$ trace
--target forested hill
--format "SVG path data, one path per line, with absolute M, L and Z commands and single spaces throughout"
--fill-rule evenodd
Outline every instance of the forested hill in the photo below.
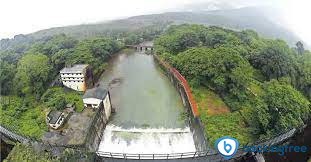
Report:
M 291 45 L 293 45 L 300 39 L 290 31 L 274 22 L 277 18 L 272 15 L 265 9 L 250 7 L 248 8 L 244 8 L 228 10 L 184 12 L 170 12 L 161 14 L 157 14 L 136 16 L 125 19 L 93 24 L 88 24 L 71 26 L 52 28 L 43 30 L 27 35 L 19 35 L 12 39 L 4 39 L 0 41 L 0 50 L 12 48 L 20 44 L 24 45 L 44 38 L 50 36 L 63 33 L 67 35 L 78 39 L 82 39 L 97 36 L 108 36 L 117 38 L 121 35 L 127 32 L 140 33 L 147 30 L 157 30 L 165 28 L 167 25 L 171 24 L 192 23 L 208 25 L 215 25 L 233 29 L 252 29 L 264 36 L 272 38 L 279 38 L 286 41 Z M 275 18 L 273 22 L 271 18 Z
M 192 93 L 197 104 L 200 118 L 205 128 L 204 130 L 210 144 L 212 145 L 216 139 L 225 136 L 229 136 L 238 140 L 240 144 L 252 142 L 261 139 L 269 138 L 277 134 L 285 132 L 293 128 L 296 128 L 308 122 L 311 118 L 311 52 L 302 48 L 290 48 L 285 41 L 277 39 L 268 39 L 261 37 L 255 32 L 251 30 L 246 30 L 239 32 L 214 26 L 208 27 L 201 25 L 173 25 L 160 36 L 154 40 L 155 53 L 163 60 L 167 61 L 181 73 L 187 80 L 191 88 Z

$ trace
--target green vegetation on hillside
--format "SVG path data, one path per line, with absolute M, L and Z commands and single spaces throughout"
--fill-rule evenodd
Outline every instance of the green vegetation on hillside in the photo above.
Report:
M 58 157 L 53 156 L 48 152 L 47 152 L 38 146 L 34 146 L 17 143 L 4 161 L 5 162 L 62 162 L 66 161 L 70 162 L 83 161 L 93 161 L 94 159 L 95 153 L 91 152 L 79 151 L 80 150 L 66 148 Z
M 0 66 L 1 68 L 0 73 L 1 89 L 0 93 L 1 97 L 1 125 L 2 125 L 22 135 L 28 136 L 32 138 L 40 139 L 43 134 L 47 129 L 45 122 L 45 113 L 52 109 L 63 110 L 67 104 L 75 103 L 76 107 L 76 111 L 81 112 L 83 108 L 81 94 L 60 87 L 50 88 L 50 85 L 57 76 L 60 70 L 67 65 L 78 64 L 89 64 L 93 74 L 93 78 L 97 78 L 106 67 L 106 63 L 113 55 L 123 48 L 123 43 L 107 38 L 100 37 L 89 39 L 79 41 L 65 35 L 61 34 L 49 38 L 43 41 L 35 42 L 28 47 L 26 51 L 19 53 L 16 50 L 0 52 Z M 16 53 L 16 55 L 11 56 L 10 53 Z
M 66 90 L 66 92 L 63 88 L 59 87 L 55 87 L 53 88 L 49 88 L 42 96 L 40 100 L 45 107 L 47 107 L 54 108 L 58 110 L 62 110 L 66 105 L 67 104 L 75 104 L 77 113 L 78 112 L 81 112 L 83 109 L 82 95 L 78 94 L 80 93 L 75 91 L 70 90 Z
M 310 69 L 311 71 L 310 57 L 311 53 L 302 49 L 301 47 L 291 48 L 282 40 L 271 40 L 260 37 L 256 32 L 249 30 L 239 32 L 217 27 L 207 27 L 199 25 L 179 25 L 177 26 L 171 26 L 164 34 L 160 36 L 154 41 L 156 53 L 175 67 L 189 82 L 192 86 L 192 90 L 200 111 L 200 117 L 204 125 L 207 137 L 210 143 L 214 143 L 215 139 L 225 136 L 231 136 L 237 139 L 243 143 L 248 143 L 258 138 L 267 138 L 290 129 L 301 125 L 310 118 L 311 111 L 310 96 Z M 221 100 L 226 104 L 220 108 L 214 103 L 222 103 L 218 101 Z M 230 112 L 222 110 L 227 106 L 230 108 Z M 220 111 L 215 114 L 215 106 Z M 215 92 L 218 95 L 210 95 Z M 210 97 L 217 101 L 211 101 Z
M 43 151 L 37 152 L 32 148 L 29 146 L 17 143 L 6 159 L 5 158 L 4 162 L 41 162 L 58 162 L 59 160 L 51 158 L 51 156 L 50 154 Z
M 0 120 L 0 124 L 13 131 L 24 136 L 33 138 L 40 139 L 43 134 L 47 129 L 45 121 L 45 114 L 42 107 L 36 102 L 34 98 L 30 96 L 21 98 L 22 97 L 12 96 L 1 96 L 0 113 L 1 117 Z

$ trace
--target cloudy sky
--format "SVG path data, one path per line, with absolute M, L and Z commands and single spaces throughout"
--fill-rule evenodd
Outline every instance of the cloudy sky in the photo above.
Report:
M 311 0 L 112 0 L 110 1 L 100 0 L 19 0 L 1 0 L 0 5 L 0 38 L 11 38 L 17 34 L 25 34 L 52 27 L 81 24 L 86 23 L 92 23 L 138 15 L 146 14 L 159 13 L 169 11 L 188 11 L 195 6 L 205 10 L 226 9 L 260 5 L 270 5 L 279 9 L 287 23 L 289 28 L 295 31 L 295 33 L 307 42 L 311 43 L 311 21 L 308 19 L 311 14 Z

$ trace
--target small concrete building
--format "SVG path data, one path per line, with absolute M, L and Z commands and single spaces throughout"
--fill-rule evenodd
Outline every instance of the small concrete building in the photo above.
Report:
M 108 119 L 111 114 L 112 105 L 111 104 L 110 94 L 108 90 L 102 88 L 96 87 L 95 88 L 89 89 L 86 91 L 82 98 L 83 98 L 83 103 L 85 108 L 93 108 L 95 109 L 100 107 L 101 106 L 105 107 L 104 108 L 107 119 Z
M 47 122 L 50 127 L 54 129 L 58 129 L 64 122 L 65 118 L 65 114 L 62 112 L 53 110 L 49 112 L 46 117 Z
M 71 67 L 67 67 L 63 68 L 60 72 L 61 82 L 62 80 L 63 85 L 74 90 L 79 91 L 85 91 L 87 86 L 87 80 L 90 75 L 88 69 L 88 65 L 86 64 L 77 64 Z

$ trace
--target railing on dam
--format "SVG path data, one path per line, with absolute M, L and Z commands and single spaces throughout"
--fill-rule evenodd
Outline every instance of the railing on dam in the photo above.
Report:
M 179 159 L 188 158 L 203 157 L 207 156 L 207 152 L 192 152 L 180 153 L 162 154 L 131 154 L 119 153 L 101 152 L 97 152 L 97 155 L 101 157 L 111 158 L 124 159 L 137 159 L 152 160 L 156 159 L 160 160 L 167 159 Z
M 197 108 L 197 106 L 194 100 L 189 86 L 186 80 L 176 69 L 172 67 L 168 64 L 160 59 L 157 55 L 154 55 L 154 56 L 159 63 L 168 70 L 170 71 L 170 73 L 174 75 L 174 77 L 178 79 L 178 80 L 181 84 L 186 93 L 187 98 L 189 103 L 194 117 L 197 117 L 199 114 Z
M 155 59 L 163 70 L 164 70 L 166 75 L 170 80 L 172 84 L 176 89 L 178 91 L 183 103 L 184 107 L 186 108 L 187 112 L 188 121 L 190 126 L 191 132 L 193 132 L 193 138 L 195 145 L 197 151 L 202 151 L 207 150 L 207 145 L 206 138 L 204 134 L 204 131 L 203 127 L 199 118 L 199 113 L 197 109 L 197 106 L 194 99 L 193 98 L 190 88 L 186 80 L 177 70 L 161 59 L 156 55 L 153 55 Z

